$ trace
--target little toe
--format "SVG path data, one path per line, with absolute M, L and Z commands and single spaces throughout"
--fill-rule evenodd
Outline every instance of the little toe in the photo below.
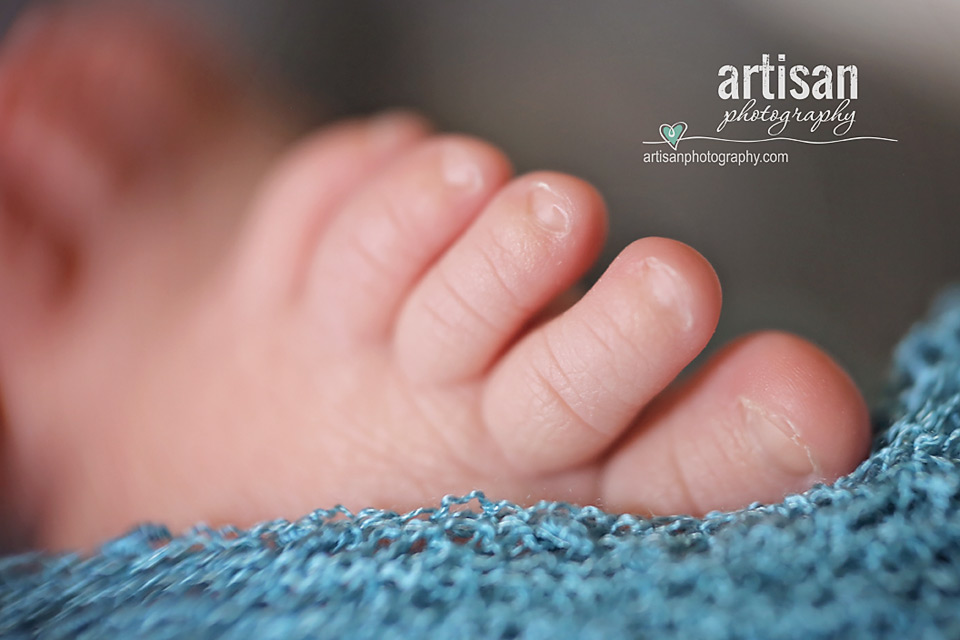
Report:
M 411 380 L 453 383 L 485 371 L 530 319 L 550 301 L 572 285 L 594 261 L 602 245 L 606 229 L 606 210 L 598 193 L 587 183 L 566 175 L 542 172 L 528 175 L 513 181 L 498 194 L 475 222 L 415 287 L 400 313 L 397 323 L 395 346 L 398 360 Z
M 610 457 L 603 472 L 601 495 L 609 508 L 658 514 L 685 513 L 700 515 L 713 509 L 734 510 L 755 501 L 779 501 L 788 493 L 804 491 L 818 481 L 830 481 L 852 470 L 866 456 L 870 439 L 868 412 L 859 391 L 844 371 L 815 345 L 788 334 L 767 331 L 736 341 L 714 356 L 700 372 L 656 400 Z
M 306 286 L 317 246 L 338 210 L 354 191 L 427 135 L 430 127 L 422 117 L 403 112 L 390 112 L 366 119 L 346 121 L 321 130 L 293 148 L 267 177 L 254 199 L 253 214 L 239 245 L 237 281 L 244 291 L 257 293 L 251 297 L 257 304 L 265 297 L 278 300 L 299 298 Z
M 627 247 L 583 299 L 566 312 L 529 334 L 496 365 L 490 376 L 483 401 L 483 414 L 490 433 L 516 467 L 531 471 L 556 471 L 597 458 L 634 420 L 638 412 L 655 396 L 703 349 L 716 327 L 721 304 L 720 286 L 711 265 L 695 251 L 679 242 L 660 238 L 645 238 Z
M 488 144 L 471 138 L 451 135 L 429 139 L 398 159 L 351 197 L 332 220 L 317 249 L 308 287 L 316 308 L 316 321 L 336 325 L 323 328 L 358 340 L 387 337 L 398 308 L 416 281 L 473 219 L 494 193 L 510 177 L 510 163 L 501 152 Z M 336 314 L 327 313 L 330 307 L 338 309 Z

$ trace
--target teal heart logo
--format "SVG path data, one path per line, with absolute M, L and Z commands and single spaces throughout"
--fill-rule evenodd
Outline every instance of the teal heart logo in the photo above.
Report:
M 675 151 L 678 143 L 687 129 L 687 124 L 684 122 L 678 122 L 672 125 L 664 124 L 660 124 L 660 133 L 663 138 Z

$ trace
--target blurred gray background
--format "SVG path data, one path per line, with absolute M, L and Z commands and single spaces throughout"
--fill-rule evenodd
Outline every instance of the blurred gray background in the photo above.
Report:
M 802 3 L 645 1 L 575 2 L 571 0 L 513 1 L 324 2 L 316 0 L 191 0 L 198 18 L 229 34 L 251 64 L 251 76 L 295 94 L 316 125 L 334 117 L 399 105 L 421 110 L 444 128 L 483 136 L 504 148 L 521 171 L 544 168 L 568 171 L 592 180 L 608 198 L 613 230 L 600 269 L 629 241 L 644 235 L 667 235 L 692 245 L 714 263 L 724 287 L 724 313 L 712 349 L 725 339 L 759 328 L 782 328 L 808 336 L 836 355 L 873 398 L 881 385 L 892 345 L 921 313 L 935 290 L 960 276 L 960 173 L 960 130 L 953 115 L 960 102 L 957 39 L 960 29 L 960 4 L 941 1 L 898 3 L 888 0 Z M 642 141 L 658 139 L 658 124 L 686 120 L 692 134 L 711 135 L 728 104 L 717 96 L 719 66 L 759 64 L 762 53 L 787 53 L 787 64 L 857 64 L 860 73 L 856 123 L 851 134 L 896 137 L 899 143 L 857 142 L 820 146 L 768 143 L 760 151 L 790 151 L 789 165 L 755 167 L 644 165 Z M 1 29 L 29 2 L 7 0 L 0 12 Z M 725 143 L 699 142 L 696 150 L 740 150 Z M 802 127 L 789 130 L 799 138 L 810 132 Z

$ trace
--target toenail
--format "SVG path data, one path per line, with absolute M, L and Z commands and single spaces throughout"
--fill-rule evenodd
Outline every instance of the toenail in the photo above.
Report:
M 449 144 L 443 149 L 441 161 L 443 179 L 451 186 L 471 192 L 478 191 L 483 185 L 483 176 L 481 170 L 471 154 L 459 144 Z
M 533 187 L 528 196 L 528 208 L 540 226 L 557 235 L 566 235 L 570 228 L 570 218 L 569 211 L 571 204 L 569 200 L 543 182 L 538 182 Z
M 690 304 L 691 291 L 688 284 L 673 267 L 654 257 L 646 257 L 634 265 L 631 271 L 640 276 L 654 299 L 663 307 L 676 313 L 680 319 L 679 326 L 684 330 L 690 330 L 693 325 L 693 314 Z
M 384 147 L 391 147 L 409 136 L 409 128 L 415 121 L 415 117 L 404 111 L 388 111 L 372 117 L 368 122 L 368 134 L 375 143 Z
M 739 402 L 745 427 L 757 441 L 762 450 L 783 470 L 793 475 L 802 477 L 812 475 L 818 478 L 822 475 L 809 447 L 802 441 L 794 424 L 787 418 L 745 397 L 740 397 Z

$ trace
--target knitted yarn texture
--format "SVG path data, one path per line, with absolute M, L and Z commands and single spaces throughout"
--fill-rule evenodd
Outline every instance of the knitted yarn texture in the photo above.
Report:
M 198 528 L 175 538 L 162 526 L 145 526 L 106 544 L 92 557 L 30 553 L 0 559 L 0 636 L 7 638 L 417 638 L 805 638 L 960 639 L 960 289 L 941 296 L 927 321 L 914 328 L 895 351 L 890 394 L 875 418 L 876 436 L 870 457 L 850 475 L 774 504 L 694 517 L 647 518 L 606 512 L 596 507 L 547 502 L 528 508 L 475 493 L 405 514 L 369 509 L 353 514 L 342 508 L 319 510 L 296 522 L 270 521 L 246 530 Z

